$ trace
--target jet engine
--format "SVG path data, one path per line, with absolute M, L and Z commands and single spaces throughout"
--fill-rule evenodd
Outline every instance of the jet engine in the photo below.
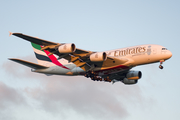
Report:
M 129 71 L 126 75 L 126 76 L 122 81 L 123 83 L 128 85 L 135 84 L 138 82 L 138 78 L 139 80 L 142 76 L 142 75 L 141 71 Z
M 106 60 L 107 58 L 107 54 L 104 52 L 96 52 L 98 53 L 94 53 L 90 55 L 90 61 L 95 62 L 101 62 Z
M 129 80 L 136 80 L 141 78 L 142 76 L 142 75 L 141 71 L 130 71 L 126 74 L 126 78 Z
M 124 84 L 129 85 L 135 84 L 139 81 L 137 80 L 129 80 L 126 78 L 125 77 L 122 81 Z
M 67 53 L 65 54 L 69 53 L 72 53 L 76 51 L 76 47 L 75 44 L 71 43 L 67 44 L 64 44 L 58 47 L 59 54 L 60 53 Z

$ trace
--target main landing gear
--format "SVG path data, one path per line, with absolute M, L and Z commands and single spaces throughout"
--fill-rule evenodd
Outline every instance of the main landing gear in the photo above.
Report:
M 100 81 L 111 82 L 111 80 L 110 80 L 108 75 L 107 78 L 103 78 L 97 75 L 92 71 L 90 73 L 90 71 L 86 73 L 85 74 L 84 76 L 88 78 L 89 78 L 90 76 L 91 80 L 96 81 Z
M 163 65 L 164 60 L 161 60 L 160 63 L 159 68 L 162 69 L 163 69 L 162 63 Z

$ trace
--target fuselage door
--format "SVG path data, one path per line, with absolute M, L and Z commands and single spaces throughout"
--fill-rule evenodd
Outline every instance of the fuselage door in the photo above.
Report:
M 156 54 L 157 53 L 157 49 L 155 47 L 153 50 L 153 54 Z
M 162 48 L 161 50 L 161 54 L 166 54 L 167 50 L 167 48 Z

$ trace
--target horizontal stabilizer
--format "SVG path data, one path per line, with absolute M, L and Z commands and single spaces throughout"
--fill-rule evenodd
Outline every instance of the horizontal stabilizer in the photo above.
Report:
M 14 35 L 21 38 L 26 40 L 30 42 L 32 42 L 39 45 L 46 45 L 44 46 L 51 45 L 57 45 L 57 43 L 52 42 L 45 40 L 35 37 L 30 36 L 20 33 L 11 33 L 10 31 L 10 35 Z
M 19 59 L 13 58 L 9 58 L 9 60 L 11 60 L 15 62 L 19 63 L 31 68 L 38 69 L 45 69 L 49 67 L 44 66 L 34 63 L 26 61 Z

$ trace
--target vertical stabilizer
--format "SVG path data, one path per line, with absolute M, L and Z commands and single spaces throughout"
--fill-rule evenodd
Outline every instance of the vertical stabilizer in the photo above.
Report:
M 58 61 L 56 56 L 52 54 L 53 55 L 48 55 L 51 53 L 49 51 L 45 50 L 41 50 L 41 46 L 37 44 L 31 42 L 34 52 L 38 62 L 38 64 L 48 67 L 54 66 L 58 66 L 66 69 L 70 69 L 68 68 L 62 64 L 61 65 L 60 61 Z
M 55 66 L 55 64 L 53 64 L 51 60 L 45 52 L 44 50 L 41 50 L 41 46 L 37 44 L 33 43 L 31 43 L 35 54 L 36 58 L 38 62 L 38 64 L 43 65 L 48 67 Z

